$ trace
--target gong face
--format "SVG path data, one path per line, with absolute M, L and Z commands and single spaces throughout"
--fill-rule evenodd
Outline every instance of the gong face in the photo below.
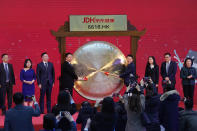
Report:
M 74 87 L 77 92 L 84 97 L 88 99 L 95 100 L 101 99 L 112 94 L 113 92 L 117 92 L 120 91 L 123 86 L 123 81 L 118 77 L 119 75 L 124 69 L 126 63 L 126 59 L 122 52 L 116 47 L 113 45 L 109 43 L 102 41 L 91 41 L 81 47 L 74 53 L 72 63 L 74 67 L 76 73 L 78 77 L 84 77 L 88 79 L 85 81 L 76 81 Z

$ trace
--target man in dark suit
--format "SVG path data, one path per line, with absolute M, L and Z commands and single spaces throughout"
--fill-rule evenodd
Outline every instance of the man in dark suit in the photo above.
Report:
M 127 66 L 124 73 L 120 74 L 120 76 L 119 77 L 124 79 L 124 82 L 126 86 L 127 87 L 135 81 L 136 81 L 136 69 L 135 65 L 133 61 L 133 56 L 131 55 L 127 55 L 127 59 L 126 57 L 128 65 Z
M 53 64 L 50 62 L 48 62 L 48 60 L 49 58 L 47 53 L 45 52 L 41 54 L 41 57 L 43 61 L 37 65 L 37 71 L 36 69 L 37 75 L 37 82 L 40 89 L 40 105 L 41 113 L 44 113 L 44 99 L 46 93 L 47 103 L 47 112 L 50 113 L 51 111 L 51 97 L 52 87 L 54 86 L 55 76 L 55 72 Z
M 0 64 L 0 104 L 2 111 L 3 116 L 6 112 L 6 108 L 5 104 L 6 98 L 5 100 L 6 96 L 6 92 L 7 93 L 8 107 L 8 109 L 11 108 L 12 104 L 12 99 L 13 85 L 15 85 L 15 78 L 12 64 L 7 63 L 9 62 L 9 58 L 8 54 L 2 54 L 2 59 L 3 63 Z
M 77 80 L 78 80 L 78 78 L 76 74 L 75 73 L 73 66 L 71 64 L 72 58 L 72 54 L 70 53 L 66 53 L 65 56 L 65 61 L 61 66 L 61 78 L 60 91 L 64 90 L 68 90 L 72 96 L 73 92 L 74 81 Z
M 32 122 L 32 118 L 33 116 L 37 117 L 40 116 L 40 109 L 38 104 L 35 99 L 35 97 L 33 98 L 35 109 L 31 108 L 33 107 L 25 106 L 23 105 L 24 99 L 24 98 L 23 94 L 18 92 L 19 93 L 15 93 L 13 97 L 13 100 L 16 105 L 14 108 L 9 109 L 6 113 L 4 125 L 4 130 L 7 131 L 34 131 L 34 128 Z
M 162 83 L 166 83 L 166 82 L 170 81 L 172 85 L 172 88 L 175 89 L 176 80 L 175 76 L 177 71 L 177 66 L 176 62 L 172 61 L 171 60 L 171 55 L 170 53 L 166 53 L 164 54 L 165 62 L 163 62 L 161 66 L 161 70 L 160 73 L 163 79 Z M 164 84 L 163 84 L 161 85 L 166 85 Z

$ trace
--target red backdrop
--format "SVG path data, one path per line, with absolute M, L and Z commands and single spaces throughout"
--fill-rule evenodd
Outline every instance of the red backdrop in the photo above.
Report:
M 139 47 L 137 53 L 137 72 L 142 79 L 148 55 L 155 55 L 158 64 L 160 65 L 163 60 L 163 54 L 166 52 L 170 52 L 174 57 L 174 51 L 175 48 L 180 58 L 184 59 L 190 49 L 197 51 L 197 7 L 196 9 L 197 1 L 195 0 L 164 0 L 166 1 L 150 0 L 103 0 L 96 1 L 90 0 L 44 0 L 40 1 L 26 0 L 0 0 L 0 54 L 7 53 L 10 55 L 11 59 L 10 63 L 14 65 L 16 80 L 16 86 L 14 86 L 14 92 L 21 91 L 21 84 L 19 77 L 20 69 L 23 68 L 23 63 L 25 58 L 31 58 L 33 62 L 33 68 L 35 69 L 37 63 L 41 61 L 40 55 L 43 51 L 47 51 L 50 57 L 50 61 L 54 63 L 56 74 L 56 82 L 52 93 L 53 105 L 56 101 L 58 91 L 59 83 L 57 79 L 60 74 L 60 55 L 58 51 L 57 41 L 55 39 L 49 32 L 50 29 L 57 30 L 59 26 L 64 24 L 70 14 L 74 15 L 111 14 L 126 14 L 131 23 L 136 26 L 138 30 L 147 29 L 147 33 L 143 36 L 139 42 Z M 66 50 L 73 53 L 81 45 L 82 45 L 88 41 L 97 40 L 102 40 L 110 42 L 120 48 L 125 55 L 129 53 L 129 37 L 83 37 L 77 38 L 68 38 L 67 41 Z M 74 91 L 74 98 L 78 104 L 85 99 L 80 96 Z M 177 83 L 176 88 L 182 93 L 179 75 L 180 70 L 178 70 L 177 77 Z M 39 90 L 36 85 L 36 95 L 39 99 Z M 195 103 L 197 103 L 196 96 L 195 98 Z M 197 89 L 195 93 L 197 96 Z

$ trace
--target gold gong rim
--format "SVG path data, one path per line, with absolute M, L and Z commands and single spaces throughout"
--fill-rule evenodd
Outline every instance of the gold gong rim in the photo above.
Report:
M 122 79 L 120 79 L 120 83 L 119 83 L 118 87 L 114 88 L 113 91 L 114 92 L 109 93 L 106 94 L 101 97 L 93 97 L 86 95 L 78 89 L 79 86 L 78 81 L 75 81 L 74 86 L 74 88 L 79 95 L 89 100 L 100 100 L 107 96 L 110 96 L 115 92 L 118 92 L 123 88 L 124 84 Z M 125 56 L 119 48 L 113 44 L 105 41 L 90 41 L 86 43 L 77 49 L 73 55 L 73 58 L 75 58 L 76 54 L 83 48 L 85 47 L 83 46 L 86 46 L 98 43 L 102 43 L 104 46 L 105 44 L 108 45 L 119 52 L 121 55 L 121 57 L 124 61 L 124 65 L 127 65 L 126 57 Z M 70 63 L 73 64 L 73 62 Z M 82 88 L 81 86 L 80 88 Z

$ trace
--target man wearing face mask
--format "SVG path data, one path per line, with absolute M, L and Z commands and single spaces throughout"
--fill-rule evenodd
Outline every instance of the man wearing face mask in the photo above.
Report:
M 11 108 L 12 104 L 12 97 L 13 89 L 13 85 L 15 85 L 15 79 L 14 72 L 12 64 L 9 63 L 9 58 L 8 54 L 2 54 L 1 59 L 2 57 L 2 63 L 0 65 L 0 104 L 2 111 L 2 115 L 5 115 L 6 111 L 5 100 L 6 102 L 6 94 L 7 92 L 8 108 L 8 109 Z
M 42 115 L 44 112 L 44 99 L 46 93 L 47 107 L 47 112 L 50 113 L 51 111 L 51 97 L 52 87 L 54 86 L 55 78 L 55 72 L 54 67 L 52 63 L 48 61 L 49 59 L 48 54 L 45 52 L 41 54 L 42 62 L 40 62 L 37 66 L 37 71 L 36 69 L 37 75 L 37 82 L 40 89 L 40 108 Z
M 130 84 L 131 84 L 136 81 L 136 69 L 135 65 L 133 61 L 133 56 L 131 55 L 127 55 L 127 57 L 126 57 L 128 65 L 127 66 L 124 72 L 122 74 L 121 73 L 119 77 L 124 79 L 124 82 L 127 88 Z
M 63 64 L 61 66 L 61 78 L 60 91 L 67 90 L 69 91 L 72 96 L 73 93 L 73 89 L 75 79 L 76 80 L 78 80 L 78 76 L 76 74 L 72 65 L 71 66 L 72 57 L 73 57 L 71 53 L 66 53 L 65 56 L 65 60 Z

